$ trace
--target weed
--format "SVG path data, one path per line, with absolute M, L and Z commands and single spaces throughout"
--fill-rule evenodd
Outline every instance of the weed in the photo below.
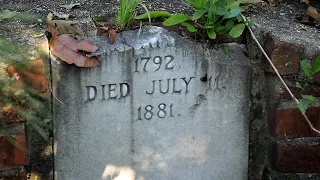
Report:
M 149 16 L 152 18 L 161 17 L 170 17 L 162 23 L 166 26 L 170 26 L 178 24 L 182 24 L 191 32 L 195 32 L 200 31 L 201 34 L 206 34 L 211 39 L 215 39 L 217 36 L 222 35 L 229 34 L 230 37 L 236 38 L 240 36 L 244 30 L 246 25 L 251 25 L 251 22 L 244 22 L 241 17 L 241 12 L 245 10 L 239 5 L 248 2 L 247 0 L 240 0 L 236 1 L 232 0 L 187 0 L 188 4 L 194 7 L 196 10 L 192 16 L 185 14 L 177 14 L 170 16 L 169 12 L 161 11 L 155 11 L 148 13 L 148 16 L 145 14 L 135 17 L 135 19 L 145 19 Z
M 309 81 L 313 79 L 312 75 L 320 71 L 320 56 L 318 56 L 312 65 L 312 66 L 308 64 L 306 60 L 304 60 L 300 61 L 300 66 L 301 64 L 302 69 L 306 75 Z M 302 99 L 301 99 L 298 107 L 302 114 L 306 114 L 305 113 L 308 108 L 308 102 L 310 102 L 314 104 L 318 102 L 318 100 L 314 97 L 311 95 L 302 95 Z M 303 93 L 304 89 L 308 86 L 308 83 L 306 83 L 303 85 L 302 85 L 298 82 L 296 82 L 296 87 L 302 90 Z
M 141 0 L 122 0 L 120 7 L 120 8 L 116 17 L 116 25 L 119 31 L 123 30 L 127 27 L 130 26 L 134 18 L 134 13 L 138 6 L 141 2 Z

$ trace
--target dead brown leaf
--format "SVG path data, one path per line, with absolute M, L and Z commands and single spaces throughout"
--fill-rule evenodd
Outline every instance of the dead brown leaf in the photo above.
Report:
M 320 15 L 316 8 L 315 8 L 311 6 L 309 6 L 306 12 L 306 16 L 307 15 L 311 17 L 317 21 L 320 22 Z
M 304 3 L 308 5 L 310 4 L 310 1 L 308 0 L 303 0 Z
M 68 34 L 79 35 L 83 36 L 83 33 L 77 28 L 72 25 L 76 24 L 78 24 L 77 23 L 73 21 L 61 20 L 53 20 L 53 14 L 51 13 L 49 13 L 47 17 L 46 24 L 47 22 L 47 31 L 51 32 L 50 33 L 58 35 L 63 34 Z
M 271 7 L 275 7 L 276 5 L 276 4 L 275 0 L 270 0 L 269 4 Z
M 85 53 L 84 55 L 78 53 L 79 49 L 80 50 L 87 52 L 95 52 L 98 48 L 99 47 L 88 40 L 86 40 L 86 39 L 80 42 L 79 41 L 78 39 L 70 35 L 64 34 L 58 36 L 54 34 L 53 34 L 49 44 L 51 53 L 56 56 L 65 61 L 69 64 L 74 64 L 79 67 L 94 67 L 101 64 L 100 63 L 99 59 L 95 56 L 88 58 Z
M 12 92 L 16 92 L 20 89 L 23 89 L 24 86 L 27 86 L 38 92 L 43 93 L 47 91 L 47 87 L 48 83 L 45 73 L 44 68 L 44 63 L 42 59 L 35 59 L 37 60 L 30 61 L 22 65 L 23 64 L 10 65 L 7 67 L 7 71 L 9 76 L 12 77 L 16 76 L 16 80 L 14 84 L 12 86 Z
M 259 4 L 264 7 L 265 6 L 267 6 L 269 4 L 265 1 L 260 1 Z
M 108 30 L 110 41 L 111 39 L 112 44 L 115 43 L 117 35 L 117 30 L 115 29 L 110 29 Z

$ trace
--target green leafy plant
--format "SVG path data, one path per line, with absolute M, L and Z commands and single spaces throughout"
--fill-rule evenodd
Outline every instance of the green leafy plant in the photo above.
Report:
M 233 38 L 236 38 L 242 35 L 246 25 L 251 25 L 253 22 L 245 22 L 243 21 L 240 13 L 245 10 L 239 5 L 248 1 L 244 0 L 240 0 L 236 1 L 232 0 L 187 0 L 188 3 L 196 9 L 196 10 L 192 16 L 185 14 L 177 14 L 170 16 L 169 12 L 161 11 L 155 11 L 137 16 L 135 19 L 141 19 L 161 17 L 169 17 L 162 24 L 166 26 L 171 26 L 175 25 L 180 24 L 184 25 L 190 32 L 195 32 L 200 31 L 201 34 L 206 34 L 210 39 L 214 39 L 218 36 L 227 34 Z
M 116 17 L 116 25 L 118 30 L 124 30 L 127 26 L 131 25 L 134 18 L 134 13 L 138 6 L 141 2 L 141 0 L 122 0 L 120 7 L 120 8 Z
M 309 81 L 313 79 L 312 75 L 320 71 L 320 56 L 318 56 L 314 62 L 313 65 L 309 65 L 307 61 L 305 60 L 300 61 L 300 64 L 302 69 L 306 75 Z M 308 108 L 308 102 L 309 102 L 314 104 L 318 102 L 316 98 L 311 95 L 302 95 L 302 99 L 301 99 L 298 107 L 301 112 L 301 113 L 305 114 L 305 113 Z M 306 83 L 303 85 L 302 85 L 298 82 L 296 82 L 296 87 L 304 91 L 304 90 L 308 85 L 308 83 Z

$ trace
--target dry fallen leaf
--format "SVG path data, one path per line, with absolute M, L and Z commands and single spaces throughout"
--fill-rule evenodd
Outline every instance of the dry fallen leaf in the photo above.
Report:
M 70 4 L 60 5 L 59 6 L 67 9 L 71 9 L 76 6 L 80 6 L 82 4 L 78 3 L 75 3 L 71 2 Z
M 264 7 L 265 5 L 266 7 L 268 3 L 265 1 L 260 1 L 259 4 Z
M 315 8 L 311 6 L 309 6 L 306 12 L 306 16 L 307 15 L 311 17 L 319 22 L 320 22 L 320 15 L 316 8 Z
M 68 19 L 70 15 L 68 14 L 67 14 L 60 12 L 53 11 L 53 15 L 59 18 L 59 19 L 63 19 L 67 20 Z
M 271 7 L 275 7 L 276 5 L 276 4 L 275 0 L 270 0 L 269 4 Z
M 16 65 L 10 65 L 7 67 L 7 71 L 10 77 L 15 77 L 16 81 L 14 85 L 12 85 L 12 91 L 15 92 L 19 90 L 19 89 L 23 89 L 23 86 L 26 85 L 32 88 L 38 92 L 43 93 L 47 91 L 47 84 L 48 84 L 44 69 L 44 64 L 42 59 L 38 59 L 36 60 L 27 62 L 27 63 L 22 66 Z
M 65 34 L 58 36 L 52 33 L 52 37 L 49 44 L 51 53 L 56 56 L 65 61 L 69 64 L 74 64 L 79 67 L 94 67 L 101 64 L 100 63 L 99 59 L 95 56 L 91 57 L 90 58 L 85 55 L 79 54 L 78 50 L 81 50 L 87 52 L 95 52 L 98 48 L 98 46 L 92 43 L 88 40 L 84 40 L 80 42 L 79 41 L 78 39 L 70 35 Z
M 111 39 L 112 44 L 115 43 L 117 35 L 117 33 L 116 29 L 110 29 L 108 30 L 110 41 Z
M 51 13 L 49 13 L 47 17 L 47 31 L 51 32 L 50 33 L 58 35 L 62 34 L 66 34 L 81 35 L 82 37 L 83 33 L 80 30 L 73 26 L 74 24 L 78 24 L 77 23 L 73 21 L 61 20 L 53 20 L 53 14 Z

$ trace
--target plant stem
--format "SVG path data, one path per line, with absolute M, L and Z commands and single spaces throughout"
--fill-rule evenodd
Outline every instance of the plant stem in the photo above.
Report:
M 292 98 L 296 103 L 298 106 L 300 102 L 299 101 L 293 94 L 285 82 L 282 77 L 279 73 L 277 69 L 274 65 L 273 63 L 261 45 L 254 34 L 251 28 L 252 27 L 247 26 L 250 32 L 251 36 L 258 46 L 264 55 L 267 59 L 269 63 L 272 67 L 278 77 Z M 306 115 L 302 113 L 303 116 L 309 125 L 312 130 L 317 133 L 320 134 L 320 131 L 316 129 L 310 121 L 308 117 Z M 244 21 L 245 22 L 247 21 L 244 15 L 241 13 L 242 18 Z

